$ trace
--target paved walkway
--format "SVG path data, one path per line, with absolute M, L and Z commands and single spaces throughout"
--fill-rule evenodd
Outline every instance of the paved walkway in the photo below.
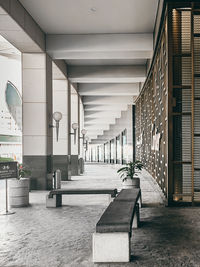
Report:
M 30 207 L 15 209 L 16 214 L 8 216 L 0 216 L 0 267 L 79 267 L 83 266 L 87 267 L 94 266 L 106 267 L 111 266 L 157 266 L 164 267 L 173 266 L 177 267 L 182 266 L 200 266 L 200 208 L 168 208 L 163 205 L 162 195 L 158 187 L 147 173 L 144 170 L 141 175 L 141 184 L 143 200 L 145 207 L 141 209 L 141 227 L 135 230 L 131 242 L 131 249 L 133 256 L 131 262 L 126 264 L 92 264 L 92 234 L 95 230 L 96 223 L 107 206 L 107 200 L 104 195 L 63 196 L 63 207 L 55 209 L 46 209 L 45 202 L 46 191 L 35 191 L 30 193 Z M 121 188 L 121 183 L 116 174 L 116 167 L 107 165 L 87 165 L 85 176 L 73 177 L 73 181 L 63 182 L 63 187 L 74 188 L 97 188 L 114 187 Z M 0 209 L 2 210 L 4 206 L 4 199 L 1 181 L 0 200 Z

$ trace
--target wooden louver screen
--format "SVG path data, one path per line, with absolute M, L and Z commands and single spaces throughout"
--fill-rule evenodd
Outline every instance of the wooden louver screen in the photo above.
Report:
M 200 4 L 198 3 L 169 1 L 161 29 L 159 39 L 154 56 L 149 74 L 141 93 L 136 102 L 136 158 L 144 163 L 145 167 L 158 183 L 163 191 L 169 202 L 200 202 Z M 159 137 L 159 144 L 155 145 L 154 140 Z
M 166 27 L 163 27 L 161 34 L 160 43 L 158 47 L 153 66 L 148 78 L 143 89 L 143 91 L 137 101 L 135 109 L 136 111 L 136 159 L 142 161 L 146 169 L 154 178 L 162 189 L 163 193 L 167 196 L 167 125 L 167 85 L 167 68 L 168 68 L 166 39 Z
M 173 200 L 181 202 L 191 202 L 200 201 L 200 15 L 189 3 L 188 7 L 180 8 L 180 7 L 172 9 L 172 15 L 171 19 L 172 23 L 171 35 L 172 41 L 173 83 L 173 156 Z
M 193 88 L 194 86 L 194 174 L 193 181 L 194 185 L 193 200 L 197 202 L 198 201 L 199 203 L 200 199 L 200 12 L 193 11 L 193 79 L 194 83 Z

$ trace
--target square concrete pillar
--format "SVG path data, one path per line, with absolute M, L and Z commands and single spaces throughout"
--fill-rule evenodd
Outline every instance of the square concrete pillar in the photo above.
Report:
M 79 158 L 79 166 L 80 174 L 83 174 L 84 172 L 84 159 L 83 158 Z
M 70 176 L 71 178 L 70 163 L 70 156 L 66 155 L 53 155 L 53 171 L 55 171 L 57 169 L 61 170 L 61 179 L 62 181 L 66 181 L 71 179 Z
M 54 64 L 53 70 L 54 74 L 53 85 L 53 112 L 54 112 L 58 111 L 62 113 L 62 118 L 59 124 L 59 132 L 58 141 L 56 137 L 56 132 L 54 128 L 53 132 L 53 170 L 60 169 L 61 171 L 61 178 L 63 181 L 70 180 L 69 162 L 68 149 L 68 115 L 68 83 L 66 78 L 65 77 L 58 68 Z
M 80 135 L 79 142 L 79 162 L 80 174 L 83 174 L 84 172 L 84 145 L 86 141 L 85 138 L 84 139 L 81 131 L 85 128 L 84 125 L 84 109 L 82 101 L 80 97 L 79 98 L 79 106 L 78 115 L 79 131 L 79 137 Z M 85 135 L 84 137 L 86 137 Z
M 70 85 L 70 119 L 69 132 L 73 134 L 70 135 L 70 148 L 69 150 L 71 155 L 70 156 L 70 165 L 71 175 L 74 176 L 80 175 L 79 160 L 79 128 L 77 129 L 76 134 L 77 135 L 73 135 L 74 131 L 72 128 L 72 124 L 74 123 L 78 123 L 79 126 L 79 98 L 74 86 Z
M 31 170 L 32 173 L 31 178 L 31 189 L 39 189 L 43 190 L 51 188 L 52 184 L 52 179 L 51 175 L 52 171 L 52 146 L 53 142 L 52 133 L 52 129 L 48 126 L 52 124 L 52 62 L 49 56 L 44 53 L 22 53 L 22 76 L 23 98 L 23 136 L 22 140 L 23 144 L 23 163 L 27 165 Z
M 79 98 L 77 93 L 75 89 L 72 86 L 71 91 L 71 121 L 70 130 L 72 134 L 75 131 L 72 128 L 72 124 L 75 123 L 79 124 L 79 118 L 78 114 L 79 106 Z M 72 135 L 71 136 L 71 155 L 78 155 L 79 153 L 79 127 L 76 132 L 76 136 Z
M 77 155 L 72 155 L 70 156 L 71 174 L 72 176 L 76 176 L 80 175 L 80 171 L 79 160 L 79 156 Z

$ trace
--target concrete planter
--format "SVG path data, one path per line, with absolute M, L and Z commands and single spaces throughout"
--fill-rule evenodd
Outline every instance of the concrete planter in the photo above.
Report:
M 21 178 L 18 180 L 19 179 L 15 179 L 9 180 L 9 199 L 10 207 L 16 208 L 21 207 L 25 207 L 29 205 L 29 178 Z
M 123 189 L 139 188 L 140 188 L 140 180 L 137 176 L 137 178 L 135 177 L 132 179 L 129 177 L 128 176 L 126 180 L 122 182 L 122 185 Z

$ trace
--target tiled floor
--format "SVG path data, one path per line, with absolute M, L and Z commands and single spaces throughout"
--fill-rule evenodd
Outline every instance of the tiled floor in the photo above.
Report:
M 15 209 L 16 214 L 8 216 L 0 216 L 0 267 L 60 267 L 71 266 L 76 267 L 83 266 L 87 267 L 94 266 L 158 266 L 162 267 L 167 266 L 173 266 L 177 267 L 182 266 L 200 266 L 200 208 L 169 208 L 164 206 L 162 196 L 158 186 L 144 170 L 141 175 L 141 183 L 143 202 L 145 207 L 141 209 L 141 227 L 135 230 L 131 241 L 132 261 L 126 264 L 119 263 L 111 264 L 93 264 L 92 259 L 92 234 L 95 230 L 96 223 L 100 217 L 107 205 L 107 198 L 102 195 L 85 195 L 63 196 L 63 208 L 46 209 L 45 204 L 46 191 L 35 191 L 30 193 L 30 207 Z M 85 176 L 73 177 L 73 181 L 63 182 L 62 186 L 72 188 L 100 188 L 121 187 L 121 182 L 116 173 L 117 167 L 106 165 L 87 165 Z M 0 209 L 2 210 L 4 206 L 4 195 L 3 184 L 1 181 L 0 200 Z

